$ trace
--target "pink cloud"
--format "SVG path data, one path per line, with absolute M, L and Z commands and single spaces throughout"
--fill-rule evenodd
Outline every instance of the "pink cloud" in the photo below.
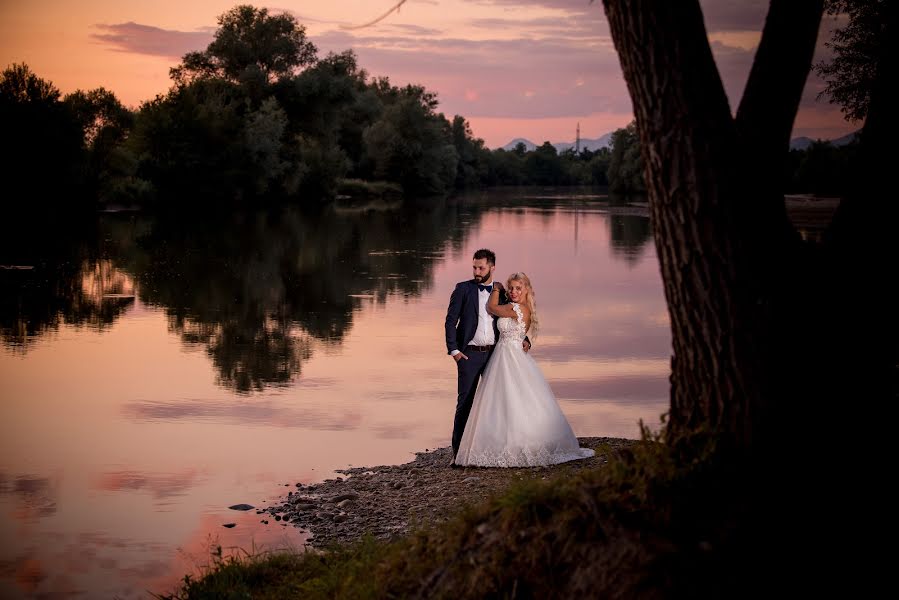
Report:
M 106 33 L 91 33 L 91 38 L 109 46 L 118 51 L 139 54 L 159 56 L 180 59 L 185 53 L 193 51 L 204 50 L 213 39 L 214 28 L 207 28 L 202 30 L 190 32 L 171 30 L 130 22 L 118 24 L 98 24 L 94 26 Z

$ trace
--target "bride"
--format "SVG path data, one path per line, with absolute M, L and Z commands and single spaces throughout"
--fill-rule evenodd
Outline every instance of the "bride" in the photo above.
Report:
M 499 305 L 502 283 L 495 282 L 487 304 L 487 311 L 498 318 L 499 340 L 485 369 L 481 383 L 477 390 L 455 460 L 456 465 L 494 467 L 525 467 L 554 464 L 594 456 L 594 450 L 581 447 L 536 362 L 523 350 L 522 342 L 527 332 L 537 327 L 537 320 L 534 293 L 528 276 L 520 272 L 510 276 L 506 283 L 511 304 Z

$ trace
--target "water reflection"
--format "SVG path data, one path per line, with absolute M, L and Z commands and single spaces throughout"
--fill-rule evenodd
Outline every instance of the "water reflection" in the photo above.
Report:
M 441 326 L 453 284 L 470 276 L 470 254 L 483 245 L 497 251 L 499 276 L 524 268 L 538 287 L 543 326 L 532 351 L 578 435 L 636 435 L 639 418 L 653 425 L 666 405 L 670 349 L 669 326 L 647 218 L 601 198 L 514 190 L 455 199 L 444 203 L 379 210 L 345 205 L 314 215 L 289 210 L 215 218 L 152 219 L 142 216 L 106 215 L 94 228 L 0 245 L 0 265 L 33 266 L 31 270 L 0 270 L 2 413 L 0 434 L 0 597 L 71 595 L 80 590 L 92 597 L 146 597 L 146 590 L 165 592 L 207 558 L 211 540 L 240 549 L 303 544 L 302 533 L 275 523 L 262 524 L 254 511 L 238 514 L 227 507 L 244 501 L 260 507 L 295 484 L 319 480 L 350 464 L 391 464 L 411 459 L 414 451 L 448 444 L 455 393 L 454 366 L 445 353 Z
M 112 261 L 102 257 L 103 250 L 96 233 L 90 225 L 78 224 L 66 230 L 56 228 L 5 232 L 0 243 L 0 339 L 6 346 L 23 352 L 43 334 L 55 331 L 63 324 L 86 326 L 101 330 L 112 324 L 127 308 L 133 298 L 133 283 L 128 276 L 117 269 Z
M 169 498 L 186 494 L 201 478 L 201 474 L 195 469 L 190 468 L 178 473 L 164 473 L 158 474 L 144 473 L 132 470 L 124 471 L 107 472 L 100 475 L 94 483 L 94 489 L 109 492 L 127 492 L 144 491 L 149 492 L 155 501 L 163 501 Z
M 171 329 L 187 346 L 202 348 L 215 366 L 220 384 L 244 394 L 270 386 L 285 386 L 296 380 L 318 344 L 339 344 L 352 326 L 353 314 L 365 302 L 384 303 L 389 296 L 416 297 L 432 286 L 434 262 L 442 259 L 445 247 L 459 248 L 470 230 L 492 205 L 514 204 L 509 212 L 519 220 L 535 213 L 548 228 L 557 210 L 569 211 L 585 214 L 598 210 L 595 197 L 548 195 L 513 192 L 503 195 L 478 193 L 448 202 L 386 210 L 332 209 L 312 215 L 293 210 L 201 218 L 156 220 L 107 217 L 99 233 L 89 231 L 78 237 L 69 231 L 68 244 L 39 242 L 18 246 L 32 249 L 31 254 L 12 256 L 8 246 L 1 262 L 35 267 L 31 269 L 8 269 L 0 273 L 0 335 L 7 346 L 24 349 L 43 333 L 57 329 L 61 323 L 108 327 L 139 297 L 144 303 L 165 308 Z M 612 213 L 608 221 L 612 252 L 630 265 L 637 262 L 651 235 L 648 219 Z
M 389 295 L 416 297 L 431 285 L 433 263 L 447 239 L 460 234 L 458 207 L 444 205 L 412 211 L 327 211 L 312 216 L 295 210 L 238 217 L 214 223 L 159 222 L 138 242 L 142 252 L 123 264 L 140 282 L 141 301 L 166 308 L 171 329 L 187 344 L 202 346 L 215 365 L 221 383 L 240 392 L 260 391 L 267 386 L 283 386 L 295 380 L 302 372 L 302 364 L 310 358 L 317 343 L 338 344 L 352 327 L 353 314 L 363 302 L 384 303 Z
M 13 477 L 0 473 L 0 495 L 10 496 L 12 500 L 12 514 L 17 520 L 27 522 L 54 515 L 57 511 L 58 503 L 58 483 L 49 478 L 30 475 L 21 475 Z
M 433 265 L 443 259 L 447 247 L 457 251 L 485 213 L 502 206 L 516 228 L 534 216 L 546 231 L 560 213 L 574 213 L 574 243 L 579 243 L 578 227 L 585 216 L 610 210 L 604 196 L 513 191 L 505 193 L 476 193 L 452 201 L 377 210 L 335 207 L 313 215 L 294 210 L 156 220 L 137 217 L 105 217 L 98 231 L 68 232 L 63 242 L 55 232 L 44 240 L 2 247 L 1 263 L 34 267 L 0 271 L 0 334 L 5 345 L 25 351 L 32 341 L 63 323 L 107 328 L 139 298 L 143 303 L 165 309 L 170 329 L 187 346 L 202 349 L 213 363 L 219 384 L 243 394 L 296 382 L 317 347 L 339 344 L 352 327 L 354 314 L 364 303 L 384 304 L 389 296 L 415 298 L 433 286 Z M 612 254 L 631 266 L 638 263 L 652 234 L 648 218 L 614 208 L 606 221 Z M 198 414 L 215 410 L 205 405 L 198 413 L 195 407 L 133 406 L 134 415 Z

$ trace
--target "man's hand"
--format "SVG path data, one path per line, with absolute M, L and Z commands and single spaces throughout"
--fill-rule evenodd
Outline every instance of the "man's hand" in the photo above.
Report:
M 454 355 L 453 354 L 453 358 L 457 364 L 461 359 L 468 360 L 468 358 L 464 353 L 460 352 Z
M 526 354 L 530 349 L 531 347 L 529 340 L 524 340 L 523 343 L 523 349 Z

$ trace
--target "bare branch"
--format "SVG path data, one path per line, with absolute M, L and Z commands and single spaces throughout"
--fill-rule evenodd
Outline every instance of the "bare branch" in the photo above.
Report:
M 341 26 L 342 29 L 352 30 L 364 28 L 378 23 L 394 12 L 398 12 L 401 6 L 406 3 L 407 0 L 401 0 L 386 12 L 378 17 L 364 24 L 358 25 Z

